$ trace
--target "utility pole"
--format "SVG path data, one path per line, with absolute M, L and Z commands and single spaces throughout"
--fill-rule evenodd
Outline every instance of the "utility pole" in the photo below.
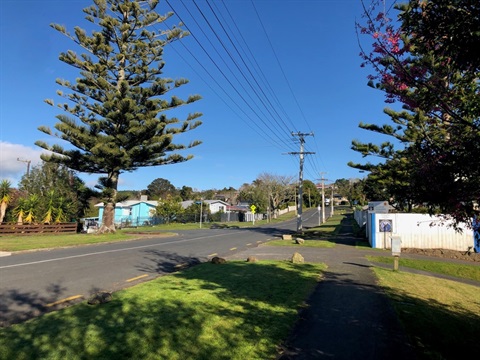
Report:
M 326 179 L 322 175 L 326 173 L 324 172 L 320 172 L 321 177 L 322 176 L 320 180 L 321 180 L 321 186 L 322 204 L 322 223 L 325 223 L 325 192 L 324 183 Z
M 313 152 L 304 152 L 304 148 L 305 136 L 314 136 L 313 132 L 309 133 L 302 133 L 298 132 L 296 133 L 292 132 L 292 136 L 297 136 L 300 141 L 300 152 L 291 152 L 288 154 L 296 155 L 300 155 L 299 183 L 298 197 L 297 206 L 297 233 L 303 233 L 302 222 L 302 208 L 303 186 L 303 171 L 304 155 L 309 154 L 316 154 Z
M 25 160 L 18 158 L 17 157 L 17 161 L 23 162 L 27 164 L 27 170 L 26 174 L 28 178 L 29 175 L 29 172 L 30 168 L 31 160 Z
M 331 216 L 335 215 L 334 214 L 334 186 L 335 188 L 334 183 L 332 183 L 331 188 L 331 202 L 330 200 L 331 206 Z

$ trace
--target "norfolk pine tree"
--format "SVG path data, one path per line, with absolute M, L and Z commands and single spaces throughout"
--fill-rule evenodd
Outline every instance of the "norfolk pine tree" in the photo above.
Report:
M 70 143 L 71 148 L 65 148 L 57 144 L 51 145 L 38 140 L 35 144 L 52 153 L 41 157 L 46 161 L 64 164 L 69 168 L 82 172 L 102 175 L 104 187 L 104 214 L 99 232 L 115 232 L 114 212 L 119 176 L 122 172 L 133 171 L 140 167 L 164 165 L 183 162 L 191 159 L 192 155 L 183 156 L 176 151 L 194 147 L 202 143 L 196 140 L 187 145 L 173 143 L 174 136 L 194 129 L 201 124 L 200 113 L 191 113 L 183 120 L 167 116 L 166 111 L 197 101 L 201 96 L 193 95 L 184 100 L 172 95 L 165 100 L 167 93 L 189 82 L 185 79 L 173 79 L 162 77 L 164 64 L 162 59 L 164 46 L 189 34 L 177 27 L 162 31 L 159 26 L 174 14 L 159 15 L 155 10 L 159 0 L 140 1 L 128 0 L 93 0 L 94 4 L 84 9 L 86 19 L 100 30 L 92 30 L 91 35 L 81 28 L 76 26 L 72 35 L 62 25 L 50 24 L 53 28 L 73 41 L 84 52 L 78 56 L 72 49 L 60 54 L 59 59 L 79 71 L 80 76 L 73 82 L 61 79 L 55 81 L 68 92 L 57 91 L 67 102 L 57 105 L 68 114 L 58 114 L 55 133 L 45 126 L 38 127 L 40 131 Z M 53 105 L 53 100 L 45 100 L 48 104 Z

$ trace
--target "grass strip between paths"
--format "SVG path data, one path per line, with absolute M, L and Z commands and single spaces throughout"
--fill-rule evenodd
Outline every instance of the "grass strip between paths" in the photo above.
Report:
M 319 264 L 262 261 L 257 263 L 234 262 L 218 265 L 207 263 L 115 293 L 111 302 L 102 305 L 90 306 L 85 302 L 23 323 L 0 329 L 0 359 L 138 359 L 200 360 L 205 359 L 275 359 L 278 347 L 286 337 L 297 318 L 299 310 L 318 281 L 325 265 Z
M 329 218 L 324 224 L 305 230 L 303 234 L 298 236 L 293 235 L 291 240 L 273 240 L 266 243 L 264 245 L 273 246 L 281 246 L 304 247 L 310 247 L 331 248 L 335 246 L 335 242 L 328 240 L 338 234 L 342 225 L 342 220 L 346 217 L 342 214 L 338 214 Z M 305 240 L 304 244 L 297 244 L 295 241 L 296 236 Z
M 452 263 L 451 262 L 415 259 L 410 259 L 399 257 L 399 266 L 425 271 L 461 278 L 472 280 L 480 282 L 480 266 L 476 265 L 472 265 Z M 375 256 L 367 256 L 368 260 L 374 262 L 388 264 L 393 264 L 393 257 Z

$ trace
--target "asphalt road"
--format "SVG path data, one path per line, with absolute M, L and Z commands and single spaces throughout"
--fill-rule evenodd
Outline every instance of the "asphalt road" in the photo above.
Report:
M 180 266 L 206 261 L 213 256 L 228 256 L 258 245 L 263 242 L 296 231 L 297 219 L 271 225 L 239 229 L 202 229 L 176 232 L 176 236 L 157 238 L 151 238 L 122 242 L 18 253 L 8 257 L 0 257 L 0 327 L 13 323 L 87 299 L 90 295 L 99 291 L 115 291 L 141 282 L 150 280 L 163 274 L 174 271 Z M 303 212 L 302 221 L 303 228 L 317 226 L 319 222 L 318 211 L 316 209 Z

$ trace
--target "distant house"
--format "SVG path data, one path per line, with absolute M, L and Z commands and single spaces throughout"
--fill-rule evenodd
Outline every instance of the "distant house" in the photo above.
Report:
M 154 211 L 158 204 L 158 201 L 153 200 L 149 201 L 146 195 L 142 195 L 140 200 L 128 200 L 116 203 L 115 207 L 114 222 L 117 227 L 122 226 L 140 226 L 148 224 L 154 224 L 158 219 L 153 216 Z M 205 200 L 202 202 L 208 206 L 212 214 L 219 212 L 227 212 L 228 203 L 220 200 Z M 99 208 L 99 213 L 98 218 L 101 220 L 103 216 L 104 208 L 104 202 L 94 205 Z M 197 201 L 189 200 L 181 202 L 181 206 L 185 209 Z
M 128 200 L 116 203 L 115 205 L 114 222 L 116 226 L 138 226 L 152 223 L 153 219 L 152 213 L 155 209 L 158 203 L 157 201 L 148 201 L 146 195 L 142 195 L 140 200 Z M 102 202 L 94 206 L 99 207 L 99 213 L 98 218 L 101 220 L 103 216 L 104 206 Z
M 212 214 L 219 212 L 226 212 L 229 205 L 227 202 L 220 200 L 203 200 L 203 203 L 208 205 L 209 209 Z M 182 207 L 185 209 L 192 205 L 192 204 L 196 202 L 200 202 L 200 200 L 196 201 L 190 200 L 185 201 L 181 202 Z

